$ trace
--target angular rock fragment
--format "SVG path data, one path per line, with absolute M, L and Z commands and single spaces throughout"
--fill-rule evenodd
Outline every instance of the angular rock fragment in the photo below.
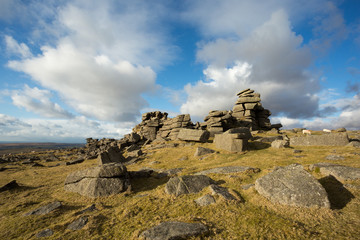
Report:
M 195 152 L 194 154 L 195 158 L 196 156 L 200 156 L 208 154 L 214 153 L 215 151 L 211 149 L 202 147 L 197 147 Z
M 360 179 L 360 168 L 358 168 L 346 166 L 336 164 L 328 163 L 317 163 L 309 166 L 309 169 L 312 171 L 319 169 L 320 173 L 326 175 L 331 175 L 333 176 L 340 181 L 349 180 L 353 180 Z
M 213 184 L 209 186 L 209 187 L 213 195 L 217 195 L 221 197 L 226 200 L 237 200 L 237 198 L 231 194 L 229 192 L 226 188 Z
M 179 140 L 188 141 L 202 142 L 206 142 L 208 140 L 209 136 L 209 132 L 205 130 L 187 129 L 184 128 L 180 130 L 177 137 Z
M 172 194 L 176 196 L 178 196 L 184 194 L 195 193 L 199 192 L 204 188 L 210 185 L 216 183 L 212 179 L 204 175 L 188 175 L 186 176 L 174 177 L 170 179 L 167 183 L 165 187 L 165 192 L 168 194 Z
M 79 218 L 74 221 L 67 226 L 67 229 L 72 230 L 79 230 L 83 228 L 87 223 L 88 222 L 88 218 L 87 216 L 83 216 Z
M 299 164 L 293 164 L 286 167 L 279 167 L 272 172 L 256 180 L 255 184 L 255 188 L 259 193 L 273 202 L 287 205 L 305 207 L 317 207 L 330 208 L 330 204 L 327 193 L 321 184 Z
M 24 214 L 24 216 L 35 215 L 44 215 L 49 213 L 61 207 L 62 206 L 61 202 L 57 201 L 50 203 L 44 206 L 38 208 L 29 212 Z
M 196 203 L 200 206 L 206 206 L 212 204 L 216 202 L 214 198 L 214 197 L 209 194 L 207 194 L 203 196 L 195 200 L 194 199 L 195 203 Z
M 167 240 L 184 239 L 188 239 L 188 238 L 206 234 L 208 233 L 208 228 L 204 225 L 200 223 L 196 223 L 174 222 L 164 222 L 160 224 L 141 233 L 140 238 L 147 240 Z

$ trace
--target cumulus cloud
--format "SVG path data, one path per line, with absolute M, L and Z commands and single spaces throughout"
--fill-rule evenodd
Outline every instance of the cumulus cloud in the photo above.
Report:
M 208 82 L 200 81 L 194 85 L 189 85 L 185 87 L 188 97 L 187 101 L 181 108 L 182 112 L 188 111 L 195 115 L 201 115 L 215 107 L 221 109 L 228 109 L 234 102 L 236 92 L 246 88 L 252 88 L 262 94 L 262 99 L 265 107 L 270 109 L 275 114 L 286 114 L 290 117 L 310 117 L 318 114 L 318 98 L 315 93 L 319 90 L 318 81 L 311 76 L 306 70 L 311 65 L 311 55 L 309 49 L 303 45 L 303 40 L 301 36 L 295 34 L 291 29 L 291 25 L 284 10 L 280 10 L 273 13 L 268 21 L 255 29 L 245 38 L 235 40 L 222 38 L 203 44 L 198 52 L 198 60 L 211 64 L 204 72 Z M 220 100 L 215 96 L 219 96 Z
M 59 106 L 59 104 L 52 102 L 50 99 L 52 95 L 49 90 L 42 90 L 36 87 L 31 88 L 26 84 L 22 90 L 17 90 L 13 91 L 11 96 L 14 105 L 25 108 L 27 111 L 36 113 L 42 116 L 52 118 L 72 118 L 73 115 Z
M 9 53 L 13 55 L 19 56 L 22 58 L 28 58 L 32 56 L 32 54 L 29 48 L 25 43 L 21 43 L 19 44 L 13 37 L 6 35 L 5 37 L 6 49 L 8 52 Z
M 8 115 L 0 114 L 0 141 L 26 141 L 35 142 L 39 141 L 62 142 L 85 142 L 85 139 L 89 137 L 98 138 L 104 138 L 102 137 L 119 139 L 125 134 L 129 133 L 134 123 L 130 122 L 124 123 L 119 126 L 113 123 L 90 120 L 84 117 L 76 117 L 68 120 L 64 119 L 51 120 L 39 119 L 19 119 Z
M 55 20 L 46 26 L 61 26 L 61 33 L 55 44 L 41 46 L 39 55 L 16 61 L 9 61 L 8 66 L 13 69 L 30 75 L 32 79 L 45 88 L 55 92 L 70 106 L 81 115 L 101 120 L 116 121 L 133 121 L 148 104 L 142 95 L 153 91 L 156 87 L 155 81 L 156 75 L 154 70 L 168 63 L 172 58 L 173 47 L 167 43 L 163 32 L 158 23 L 162 10 L 159 5 L 147 3 L 142 1 L 123 1 L 119 2 L 107 1 L 73 1 L 59 8 Z

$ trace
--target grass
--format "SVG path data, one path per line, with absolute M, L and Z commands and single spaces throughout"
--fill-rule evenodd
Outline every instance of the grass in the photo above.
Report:
M 35 234 L 44 229 L 49 228 L 55 232 L 49 239 L 136 239 L 141 232 L 148 228 L 165 221 L 202 222 L 210 228 L 210 234 L 203 239 L 357 239 L 360 235 L 360 191 L 355 189 L 344 190 L 336 179 L 323 176 L 317 171 L 311 172 L 328 191 L 332 209 L 305 208 L 291 207 L 272 203 L 258 194 L 254 188 L 243 190 L 242 185 L 254 183 L 256 179 L 270 172 L 276 166 L 284 166 L 294 163 L 299 163 L 305 166 L 319 162 L 326 162 L 325 157 L 331 154 L 343 155 L 346 159 L 332 162 L 360 168 L 359 156 L 352 153 L 360 151 L 351 147 L 295 147 L 303 152 L 294 154 L 292 149 L 272 149 L 258 143 L 251 143 L 252 149 L 244 153 L 236 154 L 217 149 L 210 143 L 197 143 L 192 146 L 186 146 L 145 151 L 149 155 L 142 161 L 127 168 L 132 171 L 147 167 L 158 169 L 184 168 L 180 175 L 192 174 L 211 168 L 223 166 L 249 166 L 262 169 L 257 173 L 253 172 L 230 174 L 210 174 L 209 176 L 226 187 L 241 195 L 245 203 L 230 202 L 217 198 L 217 204 L 201 207 L 195 205 L 194 200 L 210 192 L 207 188 L 199 193 L 176 197 L 165 194 L 164 189 L 167 180 L 151 178 L 133 181 L 133 192 L 93 199 L 74 193 L 64 191 L 63 184 L 67 175 L 71 172 L 97 165 L 97 160 L 88 160 L 76 165 L 36 168 L 19 164 L 7 165 L 7 170 L 0 172 L 0 187 L 15 178 L 22 188 L 0 193 L 0 239 L 36 239 Z M 76 231 L 66 230 L 67 225 L 79 217 L 76 213 L 84 209 L 94 203 L 98 210 L 82 214 L 89 216 L 89 222 L 84 229 Z M 23 214 L 45 204 L 57 200 L 63 203 L 62 208 L 44 216 L 23 216 Z M 193 155 L 197 146 L 208 147 L 219 151 L 201 160 Z M 347 182 L 360 187 L 360 180 Z M 58 162 L 40 162 L 48 167 Z M 188 160 L 178 160 L 185 156 Z M 61 162 L 69 160 L 64 157 Z

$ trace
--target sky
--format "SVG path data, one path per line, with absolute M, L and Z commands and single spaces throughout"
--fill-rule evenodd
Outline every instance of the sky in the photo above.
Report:
M 86 137 L 101 138 L 120 138 L 140 122 L 142 113 L 156 110 L 168 112 L 171 117 L 189 112 L 193 122 L 202 121 L 210 110 L 231 110 L 236 100 L 236 93 L 249 87 L 261 94 L 262 105 L 272 112 L 271 123 L 282 123 L 284 129 L 300 127 L 316 130 L 325 128 L 332 129 L 344 127 L 350 130 L 360 129 L 360 4 L 358 0 L 158 0 L 151 1 L 141 0 L 127 1 L 123 0 L 0 0 L 0 142 L 84 142 Z

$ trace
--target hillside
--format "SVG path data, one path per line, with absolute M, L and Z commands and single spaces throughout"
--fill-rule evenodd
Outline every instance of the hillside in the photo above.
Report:
M 65 162 L 78 159 L 81 149 L 29 153 L 28 157 L 34 158 L 36 163 L 43 165 L 38 167 L 22 163 L 22 161 L 1 163 L 0 187 L 14 179 L 20 185 L 16 189 L 0 192 L 0 239 L 37 239 L 36 234 L 45 229 L 50 229 L 54 232 L 48 239 L 137 239 L 142 232 L 163 222 L 172 221 L 204 224 L 209 230 L 207 234 L 194 239 L 357 239 L 360 234 L 360 179 L 341 181 L 323 174 L 316 169 L 310 172 L 309 165 L 314 163 L 327 162 L 360 168 L 360 149 L 349 146 L 292 146 L 288 148 L 278 149 L 270 147 L 269 143 L 254 140 L 282 135 L 270 132 L 261 132 L 253 135 L 254 139 L 249 141 L 250 150 L 238 153 L 231 153 L 221 149 L 217 149 L 211 139 L 205 143 L 198 143 L 179 141 L 155 142 L 142 147 L 143 155 L 132 164 L 127 165 L 127 171 L 137 171 L 145 168 L 160 172 L 171 169 L 182 168 L 175 176 L 192 175 L 201 171 L 226 166 L 247 166 L 256 169 L 237 173 L 223 174 L 207 173 L 219 186 L 227 188 L 236 200 L 227 200 L 215 195 L 216 203 L 201 207 L 193 201 L 211 192 L 208 187 L 199 192 L 177 196 L 165 193 L 165 186 L 172 175 L 160 177 L 156 174 L 142 178 L 131 179 L 131 189 L 123 193 L 104 197 L 91 198 L 64 190 L 64 181 L 71 172 L 97 166 L 98 159 L 89 159 L 77 164 L 66 165 Z M 288 206 L 272 202 L 258 193 L 252 184 L 258 179 L 273 171 L 275 167 L 286 166 L 298 162 L 325 187 L 331 205 L 330 209 L 325 208 Z M 45 215 L 24 216 L 24 214 L 54 201 L 61 201 L 61 207 Z M 72 230 L 66 228 L 80 216 L 87 216 L 87 224 L 80 230 Z M 198 157 L 193 156 L 198 146 L 212 149 L 217 152 Z M 95 210 L 80 212 L 95 203 Z M 348 132 L 350 137 L 357 137 L 359 132 Z M 302 133 L 285 132 L 291 137 Z M 50 161 L 45 160 L 54 155 L 58 159 Z M 329 160 L 329 156 L 338 156 L 337 160 Z

